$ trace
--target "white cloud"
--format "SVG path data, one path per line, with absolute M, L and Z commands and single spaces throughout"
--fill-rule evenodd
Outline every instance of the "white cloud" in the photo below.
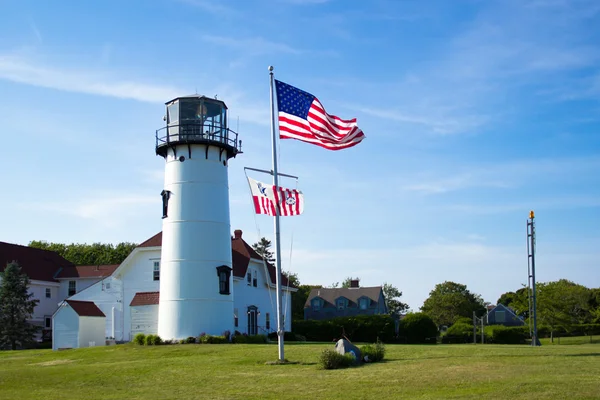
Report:
M 115 97 L 125 99 L 132 99 L 145 102 L 161 102 L 179 96 L 183 91 L 171 86 L 144 83 L 131 80 L 118 80 L 109 74 L 91 71 L 59 69 L 41 66 L 35 62 L 14 56 L 0 55 L 0 79 L 36 86 L 72 92 L 83 93 Z

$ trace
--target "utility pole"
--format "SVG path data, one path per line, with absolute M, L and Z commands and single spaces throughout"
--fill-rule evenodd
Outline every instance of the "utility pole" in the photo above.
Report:
M 536 292 L 535 263 L 535 250 L 536 242 L 535 222 L 534 220 L 535 216 L 534 211 L 530 211 L 529 215 L 529 219 L 527 222 L 527 238 L 528 260 L 528 280 L 529 302 L 529 315 L 530 323 L 531 345 L 534 346 L 541 346 L 537 332 L 537 315 Z

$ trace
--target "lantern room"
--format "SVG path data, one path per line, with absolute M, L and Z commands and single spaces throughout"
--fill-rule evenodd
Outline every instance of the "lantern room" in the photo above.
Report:
M 176 146 L 183 145 L 189 147 L 194 144 L 219 147 L 227 152 L 227 158 L 235 157 L 236 153 L 241 152 L 241 141 L 238 141 L 237 133 L 229 129 L 227 125 L 227 106 L 223 101 L 198 95 L 193 95 L 176 98 L 166 103 L 166 114 L 163 118 L 167 125 L 156 132 L 156 153 L 164 157 L 169 149 L 177 152 Z

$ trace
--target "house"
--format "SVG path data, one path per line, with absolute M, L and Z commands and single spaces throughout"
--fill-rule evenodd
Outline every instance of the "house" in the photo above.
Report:
M 313 319 L 317 320 L 360 315 L 388 314 L 388 310 L 386 305 L 382 287 L 359 287 L 359 280 L 352 280 L 349 288 L 328 288 L 312 289 L 305 304 L 304 311 L 304 320 Z
M 118 341 L 131 341 L 136 333 L 156 334 L 158 323 L 158 307 L 160 296 L 160 285 L 162 233 L 158 233 L 135 248 L 123 262 L 108 275 L 103 277 L 95 283 L 69 297 L 72 300 L 93 302 L 106 316 L 105 323 L 105 335 Z M 234 310 L 231 316 L 234 329 L 242 333 L 253 334 L 266 334 L 276 331 L 276 272 L 273 266 L 263 262 L 262 258 L 242 239 L 242 230 L 235 230 L 234 235 L 231 239 L 232 251 L 232 271 Z M 285 331 L 291 330 L 291 293 L 298 290 L 289 285 L 286 275 L 282 276 Z M 65 281 L 71 279 L 74 274 L 70 273 L 65 276 Z
M 59 306 L 52 319 L 53 323 L 52 336 L 52 350 L 101 346 L 105 345 L 105 336 L 104 332 L 105 322 L 105 315 L 93 302 L 65 300 Z
M 488 310 L 486 318 L 486 323 L 489 325 L 522 326 L 525 324 L 522 318 L 516 315 L 512 309 L 501 304 L 499 304 Z
M 64 299 L 60 292 L 60 281 L 55 276 L 57 272 L 64 268 L 72 268 L 73 264 L 54 252 L 10 243 L 0 242 L 0 271 L 4 271 L 7 265 L 13 261 L 18 263 L 24 273 L 30 278 L 30 292 L 38 302 L 30 321 L 34 325 L 39 326 L 41 330 L 38 340 L 51 338 L 52 316 L 57 308 L 57 304 Z

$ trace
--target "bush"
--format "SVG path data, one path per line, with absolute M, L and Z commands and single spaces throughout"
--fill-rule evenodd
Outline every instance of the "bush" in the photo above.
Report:
M 134 340 L 133 340 L 135 344 L 140 345 L 144 345 L 145 343 L 145 341 L 146 335 L 142 333 L 139 333 L 135 335 Z
M 464 322 L 457 322 L 447 329 L 445 336 L 450 337 L 454 339 L 453 343 L 466 343 L 473 342 L 473 323 L 469 324 Z
M 382 342 L 378 342 L 374 344 L 369 344 L 361 347 L 360 349 L 364 362 L 378 362 L 383 360 L 385 355 L 385 347 Z
M 162 344 L 162 340 L 159 335 L 149 334 L 151 335 L 147 335 L 145 338 L 144 344 L 147 346 L 156 345 L 160 345 Z
M 284 332 L 284 341 L 287 342 L 302 341 L 306 341 L 306 339 L 304 336 L 290 332 Z M 272 341 L 277 341 L 278 339 L 277 332 L 272 332 L 268 334 L 268 339 Z
M 222 344 L 230 342 L 225 338 L 227 337 L 224 336 L 220 336 L 206 335 L 206 334 L 199 337 L 199 343 L 206 344 Z
M 241 344 L 265 344 L 269 341 L 266 335 L 254 335 L 240 334 L 238 335 L 234 335 L 231 339 L 232 343 Z
M 196 343 L 196 338 L 191 336 L 184 339 L 184 343 L 188 344 L 192 344 Z
M 488 343 L 501 344 L 524 344 L 529 336 L 529 330 L 527 326 L 508 327 L 500 325 L 493 325 L 485 328 L 485 339 Z
M 399 328 L 399 338 L 410 344 L 422 344 L 431 343 L 435 344 L 438 333 L 437 327 L 431 318 L 427 315 L 423 313 L 409 313 L 400 321 Z
M 336 369 L 349 367 L 353 365 L 356 361 L 350 354 L 341 355 L 334 350 L 326 349 L 321 354 L 319 360 L 319 365 L 324 369 Z
M 352 317 L 340 317 L 327 320 L 297 320 L 293 322 L 293 332 L 302 336 L 307 340 L 312 341 L 322 341 L 331 342 L 332 340 L 341 338 L 344 333 L 347 338 L 354 342 L 375 342 L 379 339 L 384 342 L 392 342 L 395 337 L 395 321 L 390 315 L 361 315 Z

